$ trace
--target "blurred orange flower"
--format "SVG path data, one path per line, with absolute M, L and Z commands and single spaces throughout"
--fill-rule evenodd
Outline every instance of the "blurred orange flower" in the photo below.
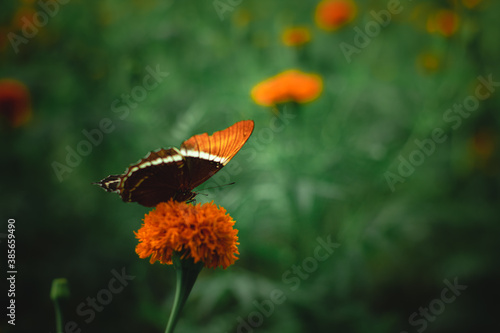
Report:
M 483 1 L 481 0 L 462 0 L 462 2 L 464 5 L 466 7 L 470 9 L 475 7 L 481 3 Z
M 496 157 L 498 138 L 497 132 L 490 128 L 483 127 L 478 129 L 474 136 L 470 139 L 469 146 L 469 163 L 470 167 L 478 169 L 488 174 L 497 175 L 498 173 L 498 160 Z
M 447 9 L 441 9 L 434 14 L 429 17 L 427 21 L 427 31 L 431 33 L 437 32 L 441 34 L 446 37 L 450 37 L 458 30 L 459 24 L 459 16 L 454 11 Z
M 203 262 L 205 267 L 214 268 L 221 266 L 225 269 L 237 260 L 238 230 L 233 228 L 235 221 L 227 214 L 225 209 L 210 203 L 194 205 L 183 202 L 170 201 L 159 203 L 156 208 L 145 216 L 143 225 L 135 234 L 139 241 L 135 251 L 141 259 L 151 256 L 150 263 L 157 261 L 163 264 L 172 264 L 172 255 L 174 251 L 181 253 L 181 259 L 193 258 L 194 263 Z
M 34 8 L 30 6 L 23 6 L 19 8 L 18 9 L 14 15 L 12 22 L 12 28 L 21 30 L 20 29 L 27 24 L 35 25 L 33 19 L 34 21 L 34 16 L 36 12 Z
M 318 26 L 323 29 L 329 31 L 336 30 L 347 24 L 352 21 L 355 17 L 357 12 L 357 8 L 355 3 L 351 0 L 322 0 L 318 5 L 316 9 L 315 16 L 315 21 Z
M 482 128 L 473 136 L 472 140 L 472 144 L 474 152 L 480 157 L 486 160 L 492 156 L 495 150 L 495 136 L 492 131 L 484 128 Z
M 428 73 L 432 73 L 436 71 L 440 68 L 442 63 L 442 59 L 436 54 L 431 52 L 425 52 L 418 55 L 417 59 L 417 63 L 421 69 Z
M 280 103 L 291 101 L 299 103 L 305 103 L 316 99 L 320 94 L 323 87 L 323 83 L 321 77 L 316 74 L 309 74 L 296 70 L 288 70 L 259 83 L 252 89 L 251 94 L 252 98 L 257 104 L 265 106 L 271 106 Z
M 285 45 L 290 46 L 299 46 L 304 44 L 310 41 L 311 37 L 310 30 L 306 27 L 291 27 L 293 28 L 289 28 L 285 29 L 282 35 L 282 40 Z
M 29 91 L 25 85 L 19 81 L 12 79 L 0 79 L 0 114 L 8 120 L 10 127 L 18 127 L 26 123 L 31 117 L 31 103 Z
M 252 19 L 252 15 L 250 11 L 245 9 L 240 9 L 233 15 L 232 16 L 232 20 L 235 25 L 239 27 L 244 27 L 248 25 Z

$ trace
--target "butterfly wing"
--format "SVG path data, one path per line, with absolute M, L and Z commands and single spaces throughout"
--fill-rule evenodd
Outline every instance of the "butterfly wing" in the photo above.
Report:
M 154 152 L 150 152 L 147 156 L 125 170 L 124 174 L 119 176 L 115 175 L 110 176 L 97 183 L 107 191 L 118 192 L 124 202 L 137 202 L 142 205 L 148 207 L 153 207 L 161 202 L 165 202 L 172 198 L 179 201 L 186 201 L 191 195 L 187 187 L 189 183 L 186 165 L 183 157 L 175 147 L 168 149 L 164 149 Z M 185 200 L 184 196 L 188 196 Z
M 218 131 L 210 136 L 206 133 L 194 136 L 182 143 L 180 152 L 185 158 L 187 167 L 189 171 L 190 185 L 191 190 L 201 184 L 217 172 L 231 160 L 247 141 L 253 131 L 254 123 L 251 119 L 238 122 L 224 130 Z
M 172 198 L 177 201 L 185 201 L 191 199 L 194 195 L 191 191 L 226 165 L 242 147 L 248 139 L 254 129 L 254 121 L 246 120 L 237 123 L 224 130 L 216 132 L 210 136 L 206 133 L 194 136 L 182 143 L 180 151 L 176 148 L 162 149 L 150 153 L 144 158 L 127 168 L 123 175 L 112 175 L 96 183 L 107 191 L 118 193 L 124 202 L 136 202 L 147 207 L 153 207 L 161 202 L 165 202 Z

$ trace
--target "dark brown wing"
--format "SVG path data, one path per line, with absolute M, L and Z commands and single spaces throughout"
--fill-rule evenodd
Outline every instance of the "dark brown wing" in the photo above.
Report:
M 205 181 L 218 171 L 230 161 L 248 140 L 254 128 L 254 123 L 251 119 L 238 122 L 224 130 L 218 131 L 210 136 L 206 133 L 194 136 L 182 143 L 180 152 L 184 157 L 189 170 L 190 182 L 190 188 L 193 189 Z
M 115 175 L 110 176 L 97 183 L 106 190 L 119 193 L 123 201 L 128 202 L 137 202 L 143 206 L 152 207 L 156 206 L 158 203 L 167 201 L 171 198 L 178 201 L 184 201 L 192 197 L 191 191 L 189 189 L 189 180 L 185 161 L 183 157 L 176 148 L 171 148 L 149 153 L 147 156 L 125 170 L 124 174 L 119 176 Z M 119 185 L 117 181 L 119 178 Z

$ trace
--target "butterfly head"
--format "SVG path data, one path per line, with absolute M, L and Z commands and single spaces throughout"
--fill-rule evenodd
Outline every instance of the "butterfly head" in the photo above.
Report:
M 192 201 L 193 201 L 197 193 L 193 192 L 190 190 L 181 190 L 177 192 L 173 198 L 173 200 L 180 202 L 187 201 L 191 202 Z
M 95 182 L 91 184 L 98 185 L 108 192 L 112 192 L 119 193 L 118 187 L 120 183 L 121 180 L 119 175 L 111 175 L 107 177 L 98 182 Z

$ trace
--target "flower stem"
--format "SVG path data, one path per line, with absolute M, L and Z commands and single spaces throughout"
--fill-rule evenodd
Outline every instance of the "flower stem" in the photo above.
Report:
M 193 287 L 198 275 L 203 267 L 203 262 L 194 263 L 192 258 L 181 259 L 182 254 L 178 252 L 174 252 L 172 256 L 173 265 L 176 270 L 177 279 L 176 284 L 176 292 L 173 306 L 168 323 L 166 328 L 165 333 L 173 333 L 183 307 Z
M 62 320 L 62 315 L 59 303 L 56 299 L 54 302 L 55 312 L 56 330 L 57 333 L 61 333 L 63 332 L 62 328 L 62 324 L 63 318 Z

